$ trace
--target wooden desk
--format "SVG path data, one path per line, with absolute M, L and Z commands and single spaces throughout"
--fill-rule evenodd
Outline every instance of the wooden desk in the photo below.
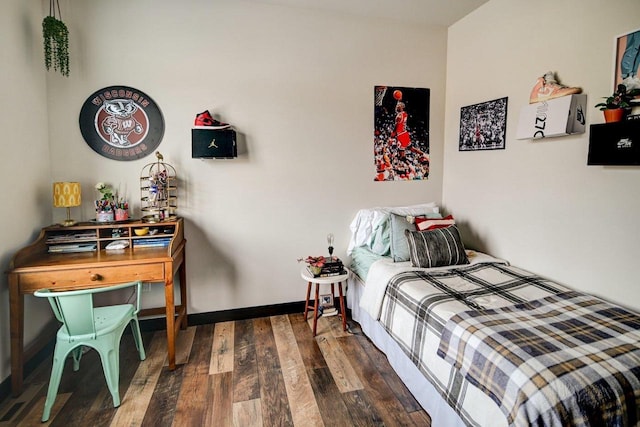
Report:
M 175 341 L 179 328 L 187 329 L 187 304 L 184 226 L 182 217 L 172 221 L 150 224 L 134 221 L 113 224 L 83 223 L 70 227 L 53 226 L 44 228 L 35 242 L 17 252 L 11 262 L 8 277 L 10 300 L 11 365 L 12 391 L 14 397 L 22 393 L 24 356 L 24 294 L 30 294 L 39 289 L 68 290 L 92 288 L 139 280 L 144 282 L 165 284 L 165 306 L 141 310 L 140 316 L 166 314 L 168 360 L 170 369 L 175 369 Z M 60 244 L 96 244 L 96 251 L 72 253 L 50 253 L 50 248 Z M 126 241 L 130 247 L 117 251 L 107 251 L 104 247 L 116 240 Z M 180 302 L 176 307 L 174 299 L 174 276 L 179 273 L 180 289 Z M 133 230 L 142 227 L 158 230 L 154 235 L 137 236 Z M 159 239 L 170 239 L 167 246 L 148 246 Z

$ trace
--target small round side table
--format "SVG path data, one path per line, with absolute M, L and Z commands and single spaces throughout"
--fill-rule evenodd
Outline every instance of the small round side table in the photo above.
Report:
M 340 311 L 340 315 L 342 318 L 343 331 L 347 331 L 344 297 L 342 283 L 348 279 L 350 272 L 346 267 L 345 269 L 345 273 L 340 275 L 325 277 L 315 277 L 311 274 L 306 266 L 301 267 L 301 277 L 308 283 L 306 297 L 304 315 L 306 321 L 310 309 L 314 311 L 313 334 L 314 338 L 316 336 L 317 328 L 317 324 L 319 305 L 319 289 L 320 285 L 329 284 L 331 285 L 331 294 L 335 301 L 335 293 L 334 284 L 338 284 Z M 312 284 L 315 284 L 315 298 L 313 307 L 309 304 L 311 292 Z

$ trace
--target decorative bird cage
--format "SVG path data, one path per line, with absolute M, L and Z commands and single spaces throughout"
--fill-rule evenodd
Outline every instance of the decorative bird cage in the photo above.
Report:
M 169 164 L 163 162 L 163 157 L 161 153 L 156 152 L 157 161 L 144 166 L 141 172 L 140 181 L 142 221 L 151 223 L 172 220 L 176 219 L 178 192 L 176 173 L 174 167 Z

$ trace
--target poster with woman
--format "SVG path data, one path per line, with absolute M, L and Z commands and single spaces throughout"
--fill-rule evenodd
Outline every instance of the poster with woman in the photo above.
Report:
M 640 89 L 640 29 L 617 37 L 615 42 L 616 46 L 615 74 L 614 79 L 614 91 L 620 83 L 626 84 L 627 90 L 636 89 Z

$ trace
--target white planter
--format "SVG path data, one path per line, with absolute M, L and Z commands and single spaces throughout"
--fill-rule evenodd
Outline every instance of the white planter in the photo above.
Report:
M 99 222 L 113 222 L 114 220 L 114 212 L 112 211 L 105 211 L 101 212 L 96 212 L 96 221 Z

